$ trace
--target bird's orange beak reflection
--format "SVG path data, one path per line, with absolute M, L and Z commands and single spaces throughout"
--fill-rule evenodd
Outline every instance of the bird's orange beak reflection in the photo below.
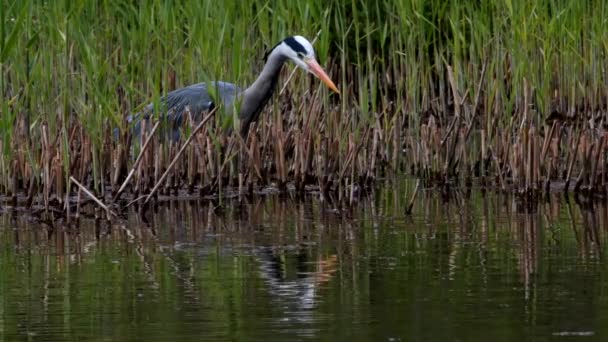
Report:
M 305 60 L 305 62 L 308 66 L 311 72 L 315 75 L 322 81 L 332 90 L 338 94 L 340 94 L 340 92 L 332 81 L 323 69 L 317 62 L 314 58 L 310 58 L 310 59 Z

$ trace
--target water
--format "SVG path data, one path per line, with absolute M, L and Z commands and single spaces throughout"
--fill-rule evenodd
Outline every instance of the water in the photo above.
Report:
M 132 213 L 126 221 L 111 223 L 83 217 L 78 225 L 39 220 L 23 214 L 5 213 L 0 218 L 0 340 L 61 340 L 137 340 L 154 341 L 185 340 L 264 341 L 306 340 L 395 341 L 430 340 L 446 341 L 583 340 L 605 340 L 608 336 L 608 285 L 605 259 L 608 212 L 606 205 L 581 205 L 557 195 L 529 210 L 510 197 L 474 191 L 470 196 L 458 193 L 445 200 L 434 189 L 421 192 L 410 218 L 402 215 L 412 184 L 396 183 L 381 187 L 374 195 L 362 199 L 351 208 L 341 209 L 313 198 L 299 199 L 273 195 L 249 200 L 240 205 L 231 201 L 220 211 L 208 203 L 179 201 L 166 204 L 143 219 Z

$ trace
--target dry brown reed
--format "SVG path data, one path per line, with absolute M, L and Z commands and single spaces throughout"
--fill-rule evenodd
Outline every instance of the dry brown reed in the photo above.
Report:
M 252 193 L 268 188 L 283 191 L 311 191 L 350 202 L 375 179 L 394 176 L 409 168 L 425 185 L 446 187 L 471 186 L 477 179 L 481 185 L 514 192 L 533 200 L 544 192 L 560 190 L 581 192 L 595 196 L 604 194 L 606 185 L 606 132 L 602 122 L 568 116 L 548 121 L 537 121 L 533 106 L 528 103 L 531 90 L 526 85 L 522 111 L 514 114 L 506 130 L 498 131 L 491 137 L 475 120 L 478 100 L 458 94 L 451 68 L 447 66 L 448 76 L 452 85 L 448 98 L 455 103 L 453 117 L 443 126 L 437 115 L 431 114 L 417 127 L 402 126 L 405 121 L 398 115 L 387 121 L 386 113 L 375 113 L 371 122 L 360 130 L 354 129 L 350 114 L 331 104 L 325 105 L 318 101 L 319 89 L 294 106 L 287 96 L 278 100 L 270 110 L 263 114 L 245 141 L 238 135 L 225 133 L 218 118 L 211 126 L 196 131 L 189 145 L 182 141 L 169 141 L 164 133 L 155 134 L 158 123 L 142 122 L 142 132 L 151 131 L 145 127 L 154 126 L 150 133 L 137 137 L 128 132 L 114 140 L 108 127 L 99 156 L 92 152 L 91 142 L 78 120 L 71 120 L 67 124 L 69 150 L 59 149 L 62 132 L 50 132 L 45 124 L 41 125 L 41 146 L 36 147 L 27 141 L 27 134 L 18 135 L 14 141 L 17 153 L 11 163 L 10 199 L 18 205 L 41 204 L 45 207 L 66 208 L 65 200 L 75 202 L 76 189 L 65 183 L 71 178 L 106 203 L 115 202 L 120 207 L 122 193 L 130 200 L 145 195 L 148 201 L 157 190 L 161 195 L 211 197 Z M 101 174 L 95 174 L 94 164 L 107 165 Z M 187 120 L 185 130 L 193 131 L 197 122 Z M 33 170 L 31 165 L 41 165 L 40 170 Z M 350 85 L 345 92 L 355 91 Z M 135 151 L 141 152 L 132 160 Z M 271 110 L 281 114 L 272 116 Z

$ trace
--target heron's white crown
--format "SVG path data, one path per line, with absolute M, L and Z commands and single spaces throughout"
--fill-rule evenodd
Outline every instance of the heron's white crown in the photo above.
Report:
M 278 53 L 288 58 L 294 62 L 298 66 L 306 71 L 310 71 L 308 65 L 306 61 L 311 59 L 315 59 L 315 52 L 313 48 L 311 43 L 305 38 L 301 36 L 293 36 L 285 39 L 274 49 L 273 53 Z

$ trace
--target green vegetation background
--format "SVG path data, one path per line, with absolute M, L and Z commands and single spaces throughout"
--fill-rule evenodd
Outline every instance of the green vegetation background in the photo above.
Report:
M 11 144 L 20 119 L 29 129 L 34 146 L 41 140 L 41 123 L 48 123 L 50 132 L 62 132 L 60 141 L 67 151 L 69 120 L 78 119 L 92 139 L 93 151 L 101 148 L 112 127 L 125 127 L 123 118 L 143 104 L 174 88 L 209 79 L 221 79 L 244 85 L 253 80 L 262 63 L 265 50 L 287 35 L 300 34 L 312 39 L 320 32 L 315 48 L 322 64 L 327 66 L 343 92 L 339 100 L 343 111 L 353 111 L 352 120 L 366 120 L 370 112 L 385 111 L 389 116 L 408 115 L 408 120 L 419 120 L 421 113 L 431 110 L 450 115 L 450 87 L 446 72 L 448 64 L 454 71 L 456 87 L 469 103 L 478 98 L 482 125 L 488 125 L 488 137 L 493 136 L 489 122 L 509 121 L 509 113 L 523 110 L 524 84 L 529 84 L 538 121 L 546 116 L 554 101 L 565 109 L 580 108 L 605 111 L 607 94 L 608 6 L 605 1 L 552 0 L 524 1 L 414 0 L 410 1 L 376 0 L 289 1 L 285 0 L 243 2 L 239 0 L 213 1 L 65 1 L 3 0 L 0 9 L 0 78 L 1 100 L 0 133 L 3 153 L 1 174 L 9 174 L 11 155 L 17 149 Z M 303 77 L 300 72 L 291 83 L 292 95 L 304 93 Z M 485 78 L 480 78 L 486 65 Z M 362 126 L 353 124 L 355 130 Z

